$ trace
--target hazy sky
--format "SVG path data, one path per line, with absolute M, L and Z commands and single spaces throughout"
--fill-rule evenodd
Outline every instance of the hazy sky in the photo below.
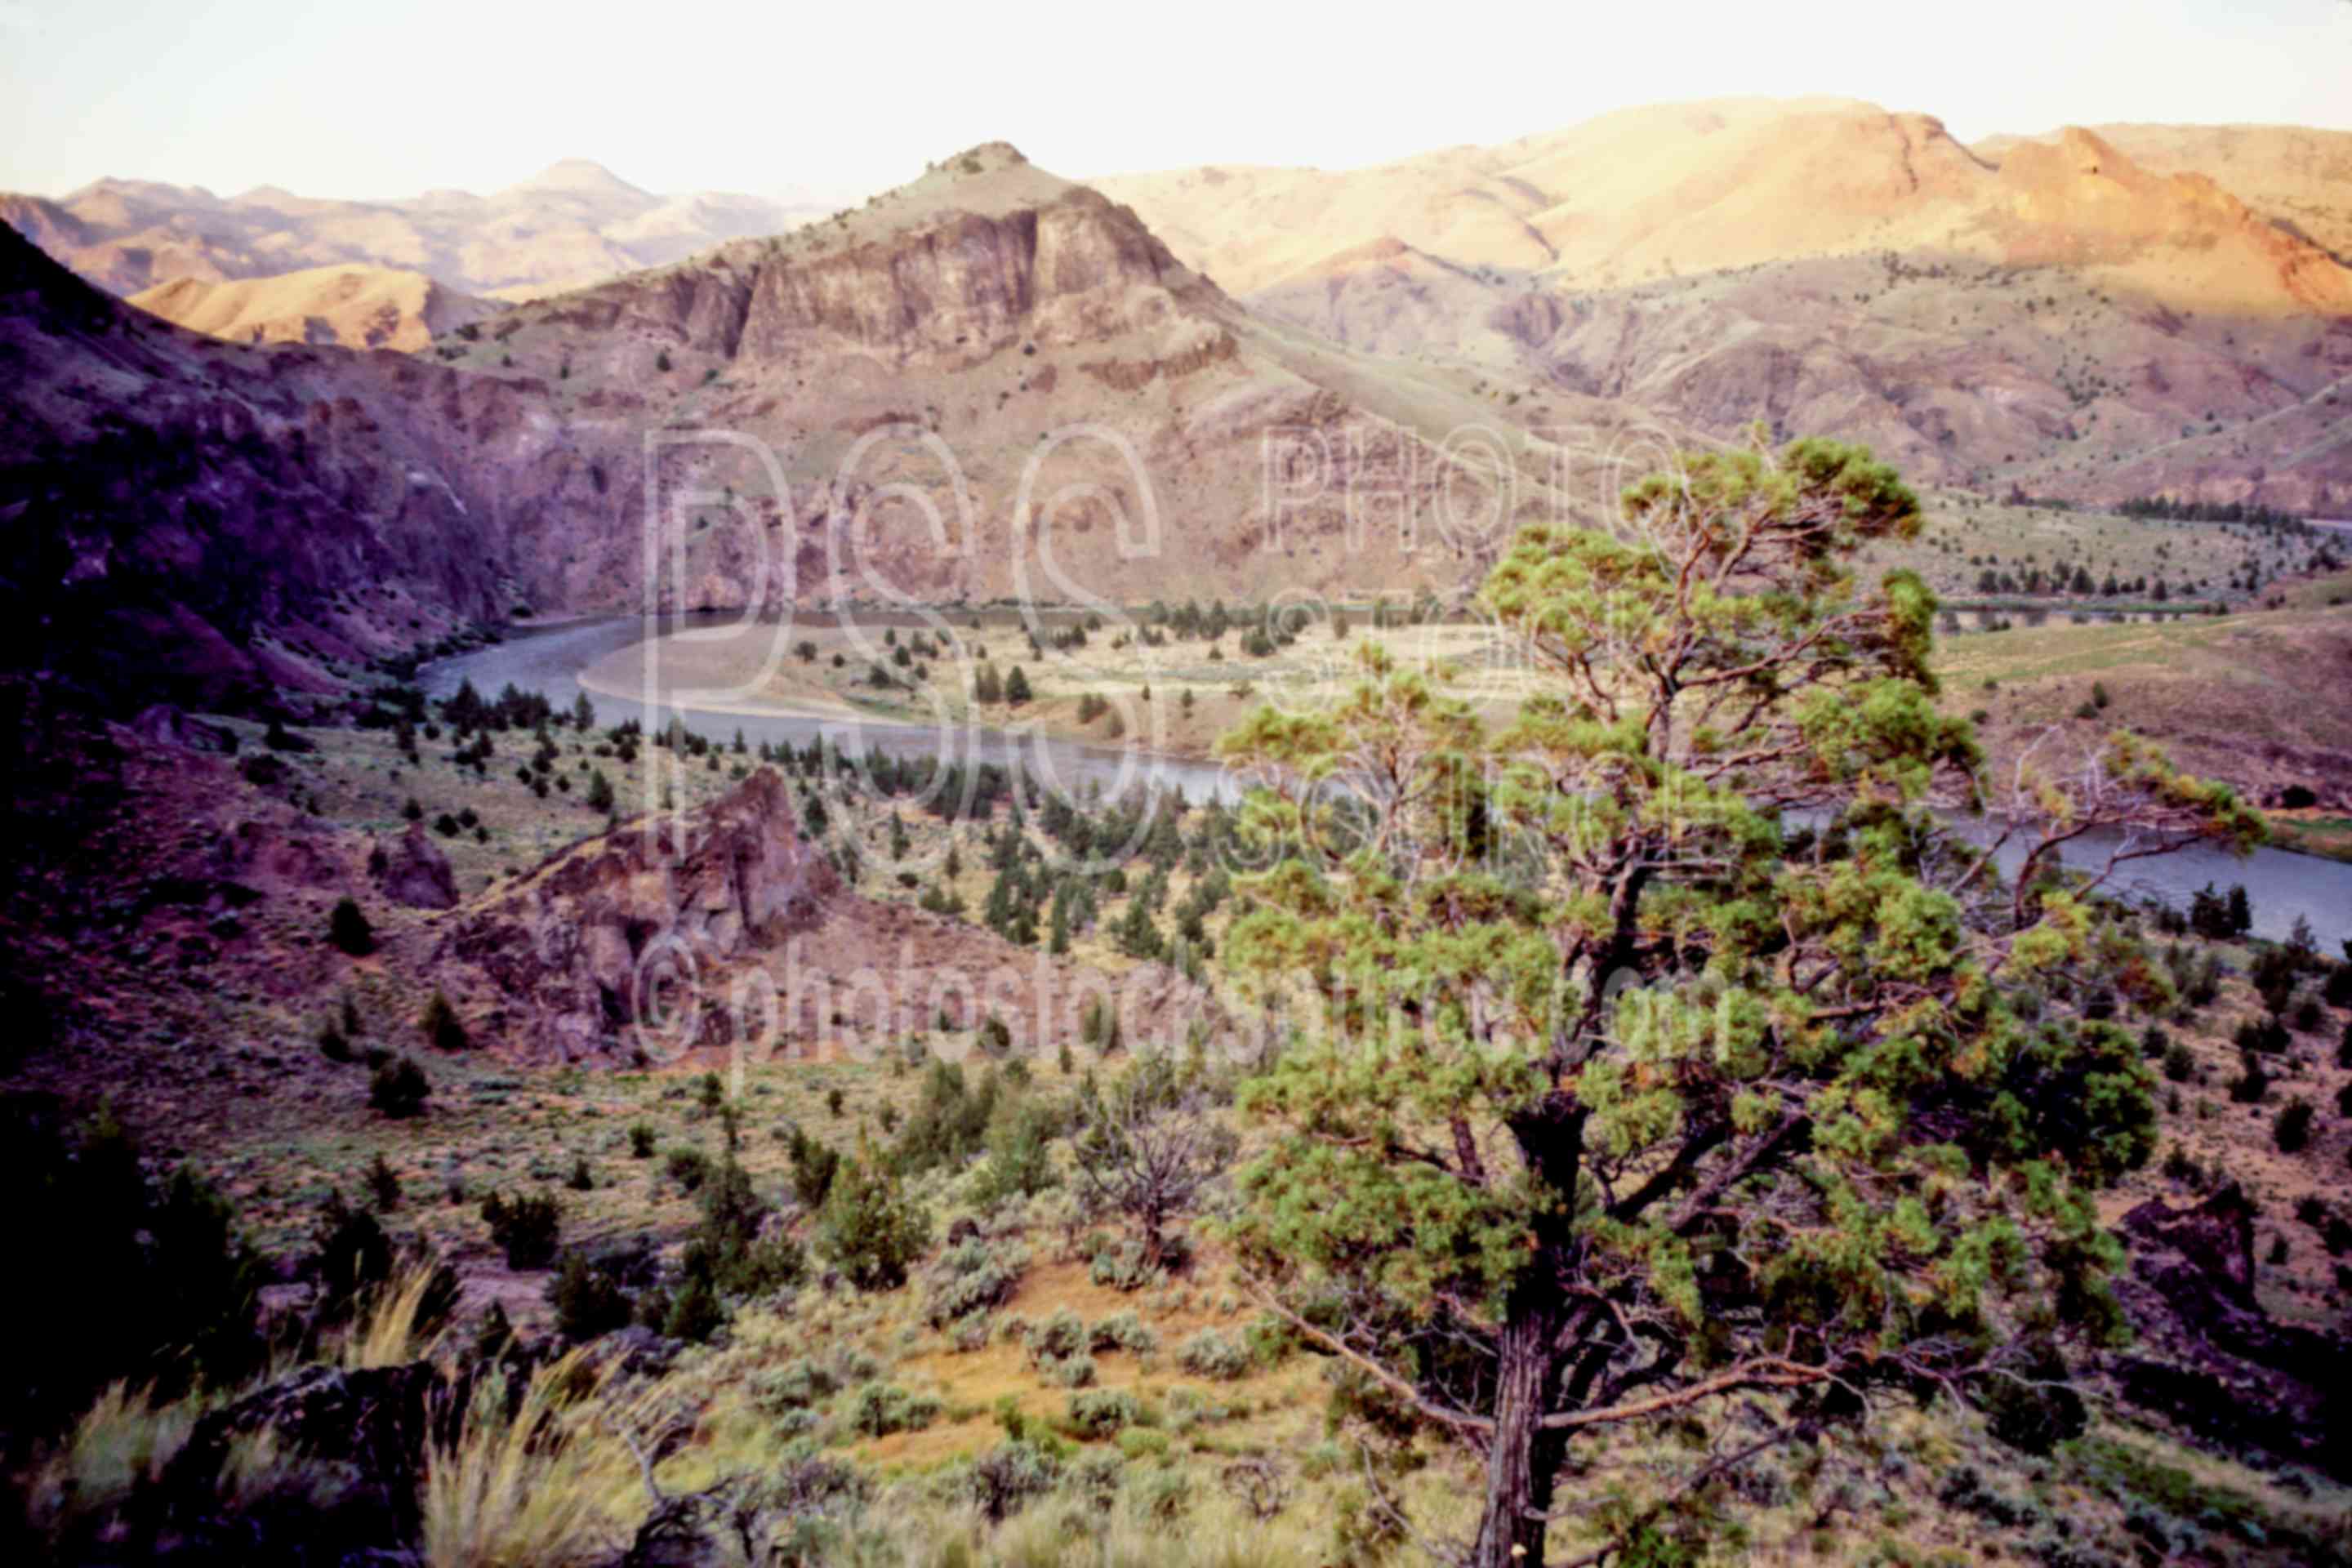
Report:
M 1630 104 L 1740 93 L 1847 95 L 1940 116 L 1960 138 L 2114 120 L 2294 122 L 2352 130 L 2352 0 L 1981 0 L 1964 7 L 1838 0 L 1595 6 L 1285 5 L 1278 1 L 1050 5 L 765 4 L 738 9 L 671 4 L 339 4 L 332 0 L 0 0 L 0 188 L 60 194 L 104 174 L 204 184 L 226 195 L 265 182 L 319 195 L 390 196 L 445 186 L 493 190 L 567 155 L 593 158 L 650 190 L 869 191 L 912 176 L 929 162 L 983 140 L 1010 139 L 1040 165 L 1074 176 L 1204 163 L 1367 163 L 1454 143 L 1504 141 Z

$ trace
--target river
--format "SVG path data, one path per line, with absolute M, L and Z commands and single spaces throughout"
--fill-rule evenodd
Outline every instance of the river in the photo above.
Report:
M 1133 747 L 1097 745 L 988 727 L 934 727 L 877 718 L 750 710 L 755 704 L 680 705 L 663 693 L 654 704 L 591 692 L 601 726 L 635 717 L 651 731 L 675 715 L 698 732 L 723 738 L 740 729 L 751 742 L 804 746 L 822 736 L 854 756 L 874 747 L 887 753 L 1024 766 L 1048 787 L 1076 797 L 1094 786 L 1111 795 L 1135 786 L 1182 788 L 1188 800 L 1234 797 L 1235 781 L 1215 763 L 1155 755 Z M 2352 864 L 2267 848 L 2242 858 L 2201 847 L 2129 865 L 2121 890 L 2185 908 L 2191 893 L 2209 883 L 2225 890 L 2235 882 L 2248 889 L 2257 936 L 2284 939 L 2299 917 L 2308 921 L 2328 954 L 2352 937 Z M 419 680 L 430 696 L 447 696 L 467 679 L 484 696 L 495 696 L 507 685 L 541 693 L 557 707 L 569 707 L 582 692 L 578 675 L 599 659 L 646 639 L 647 621 L 624 616 L 518 631 L 497 646 L 433 662 L 420 671 Z M 665 618 L 660 628 L 711 636 L 776 637 L 774 624 L 744 625 L 730 616 Z M 2067 846 L 2070 865 L 2101 865 L 2107 847 L 2095 837 Z M 930 624 L 919 616 L 860 616 L 861 625 L 895 625 L 909 629 Z

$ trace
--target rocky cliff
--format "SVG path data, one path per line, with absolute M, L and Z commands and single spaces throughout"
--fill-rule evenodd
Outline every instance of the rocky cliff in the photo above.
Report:
M 402 961 L 450 996 L 477 1044 L 518 1060 L 622 1065 L 730 1048 L 871 1059 L 946 1018 L 956 1030 L 976 1030 L 983 1013 L 1007 1026 L 1011 1051 L 1034 1054 L 1081 1040 L 1085 1010 L 1096 997 L 1117 1007 L 1130 1047 L 1178 1050 L 1217 1042 L 1232 1025 L 1206 990 L 1171 969 L 1143 964 L 1109 982 L 1076 963 L 1011 944 L 982 928 L 847 889 L 819 849 L 801 839 L 792 785 L 775 767 L 761 767 L 727 795 L 682 820 L 646 816 L 581 843 L 425 929 Z
M 634 1030 L 677 995 L 724 997 L 723 978 L 736 962 L 817 921 L 839 883 L 831 867 L 799 837 L 796 815 L 782 774 L 762 767 L 724 799 L 683 822 L 659 816 L 642 819 L 575 847 L 462 915 L 436 939 L 431 966 L 436 974 L 471 973 L 478 983 L 451 987 L 488 1038 L 526 1060 L 628 1059 L 640 1047 Z M 699 1018 L 685 1026 L 688 1043 L 701 1043 Z

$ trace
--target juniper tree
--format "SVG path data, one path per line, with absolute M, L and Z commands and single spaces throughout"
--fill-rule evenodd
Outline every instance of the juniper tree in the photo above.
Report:
M 1157 1269 L 1171 1254 L 1171 1226 L 1193 1213 L 1234 1157 L 1235 1144 L 1230 1131 L 1213 1114 L 1202 1092 L 1180 1085 L 1174 1067 L 1165 1056 L 1140 1059 L 1107 1089 L 1087 1083 L 1077 1096 L 1072 1145 L 1081 1204 L 1091 1213 L 1121 1215 L 1138 1226 L 1146 1268 Z
M 2017 770 L 2004 793 L 2028 858 L 2024 885 L 2005 885 L 1992 851 L 1958 837 L 1937 813 L 1980 804 L 1987 784 L 1969 724 L 1938 713 L 1927 664 L 1936 599 L 1907 570 L 1865 586 L 1852 561 L 1871 542 L 1912 539 L 1922 525 L 1915 495 L 1864 449 L 1810 440 L 1695 456 L 1628 490 L 1617 527 L 1527 529 L 1486 581 L 1482 600 L 1542 678 L 1509 724 L 1496 730 L 1430 673 L 1363 646 L 1354 692 L 1322 712 L 1259 711 L 1220 744 L 1256 782 L 1248 821 L 1282 851 L 1240 885 L 1249 905 L 1227 935 L 1226 962 L 1300 1033 L 1241 1099 L 1272 1137 L 1244 1172 L 1233 1241 L 1261 1300 L 1341 1365 L 1360 1410 L 1464 1444 L 1485 1468 L 1486 1510 L 1469 1563 L 1543 1563 L 1556 1476 L 1578 1434 L 1655 1420 L 1726 1437 L 1735 1402 L 1777 1401 L 1780 1438 L 1864 1409 L 1870 1390 L 1967 1393 L 2008 1372 L 2040 1381 L 2053 1341 L 2113 1331 L 2117 1311 L 2101 1279 L 2120 1256 L 2088 1194 L 2151 1152 L 2151 1075 L 2123 1029 L 2073 1010 L 2054 980 L 2097 961 L 2109 939 L 2083 888 L 2055 875 L 2058 845 L 2105 826 L 2119 858 L 2261 832 L 2228 791 L 2179 776 L 2157 753 L 2118 734 L 2081 771 Z M 2043 1003 L 2030 1020 L 2011 995 L 2039 985 Z

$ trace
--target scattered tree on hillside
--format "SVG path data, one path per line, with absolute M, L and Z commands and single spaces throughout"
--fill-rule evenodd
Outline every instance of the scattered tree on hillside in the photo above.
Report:
M 1138 1226 L 1147 1268 L 1159 1268 L 1171 1249 L 1170 1226 L 1194 1212 L 1208 1186 L 1230 1166 L 1236 1148 L 1233 1133 L 1214 1113 L 1201 1091 L 1180 1085 L 1178 1069 L 1162 1056 L 1140 1059 L 1108 1089 L 1087 1088 L 1079 1097 L 1073 1143 L 1081 1195 L 1090 1211 L 1123 1215 Z

